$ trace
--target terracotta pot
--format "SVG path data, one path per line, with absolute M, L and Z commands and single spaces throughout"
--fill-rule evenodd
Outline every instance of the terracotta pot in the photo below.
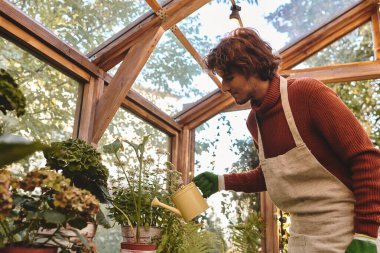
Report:
M 4 248 L 0 249 L 0 253 L 57 253 L 58 249 L 56 248 L 51 247 L 41 248 L 35 248 L 17 247 L 6 247 L 8 248 Z
M 139 244 L 122 242 L 121 245 L 121 253 L 156 253 L 156 245 L 152 244 Z

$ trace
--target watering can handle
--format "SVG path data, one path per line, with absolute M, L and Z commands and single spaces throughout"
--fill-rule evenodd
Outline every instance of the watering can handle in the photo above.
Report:
M 171 206 L 165 204 L 161 202 L 155 197 L 152 201 L 151 204 L 153 206 L 159 206 L 168 210 L 176 214 L 177 216 L 182 217 L 182 216 L 181 212 L 177 209 Z

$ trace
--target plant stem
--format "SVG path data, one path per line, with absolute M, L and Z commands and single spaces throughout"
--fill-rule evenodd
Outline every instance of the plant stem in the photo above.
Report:
M 59 233 L 59 231 L 62 226 L 60 224 L 55 231 L 43 242 L 40 244 L 44 245 L 48 243 L 46 242 L 48 242 L 53 239 L 53 238 L 58 231 Z
M 8 238 L 11 244 L 15 241 L 14 240 L 13 236 L 10 232 L 10 230 L 7 224 L 8 223 L 3 222 L 5 221 L 0 221 L 1 226 L 2 226 L 4 231 Z
M 128 223 L 132 230 L 134 237 L 134 239 L 137 243 L 137 239 L 135 231 L 134 233 L 133 225 L 130 220 L 127 214 L 114 203 L 112 202 L 113 205 L 118 211 L 122 213 L 127 220 Z
M 141 195 L 141 184 L 142 178 L 143 162 L 143 158 L 144 150 L 140 153 L 140 157 L 137 151 L 136 149 L 136 151 L 139 163 L 139 169 L 138 188 L 138 200 L 136 218 L 137 222 L 137 226 L 136 231 L 137 242 L 139 242 L 140 236 L 140 232 L 139 228 L 140 226 L 141 201 L 142 196 Z
M 135 207 L 136 208 L 137 208 L 137 204 L 136 197 L 134 190 L 134 188 L 131 182 L 130 181 L 125 169 L 122 162 L 119 157 L 116 151 L 115 154 L 115 155 L 118 161 L 118 163 L 123 172 L 128 184 L 128 186 L 131 192 L 133 199 Z

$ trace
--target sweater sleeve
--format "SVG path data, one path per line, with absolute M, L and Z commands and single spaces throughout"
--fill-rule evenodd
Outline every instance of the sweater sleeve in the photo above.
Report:
M 264 176 L 261 168 L 260 166 L 255 169 L 251 170 L 247 172 L 237 173 L 225 174 L 224 176 L 225 188 L 227 190 L 232 190 L 240 192 L 252 193 L 253 192 L 259 192 L 266 191 L 266 188 Z
M 309 106 L 312 124 L 318 132 L 328 143 L 342 162 L 344 163 L 352 176 L 352 189 L 355 199 L 355 216 L 354 225 L 355 233 L 366 234 L 373 237 L 377 237 L 380 220 L 380 151 L 375 148 L 364 129 L 351 111 L 335 93 L 335 92 L 322 84 L 317 90 L 310 95 Z

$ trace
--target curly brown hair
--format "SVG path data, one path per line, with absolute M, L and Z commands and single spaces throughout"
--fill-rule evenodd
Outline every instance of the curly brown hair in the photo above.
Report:
M 275 75 L 280 63 L 280 59 L 279 55 L 272 53 L 272 49 L 270 45 L 261 39 L 256 31 L 252 28 L 238 28 L 229 33 L 226 37 L 222 39 L 218 45 L 209 52 L 205 59 L 205 64 L 208 70 L 211 70 L 215 75 L 216 71 L 222 73 L 222 77 L 229 75 L 233 72 L 237 72 L 244 75 L 247 78 L 251 76 L 258 75 L 263 80 L 272 80 Z

